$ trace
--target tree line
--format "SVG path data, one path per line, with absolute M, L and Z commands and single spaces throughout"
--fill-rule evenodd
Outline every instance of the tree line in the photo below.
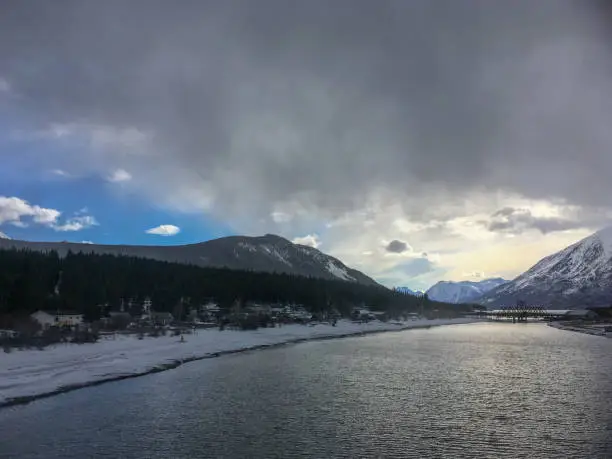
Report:
M 438 316 L 455 315 L 458 310 L 457 306 L 437 303 L 383 287 L 279 273 L 270 273 L 211 268 L 125 256 L 70 252 L 63 258 L 54 251 L 45 252 L 11 249 L 0 251 L 0 315 L 27 315 L 39 309 L 56 310 L 69 310 L 84 314 L 88 320 L 97 320 L 101 313 L 100 305 L 108 304 L 111 310 L 118 310 L 121 301 L 132 299 L 141 303 L 147 297 L 151 298 L 155 310 L 171 312 L 181 298 L 189 298 L 192 305 L 197 305 L 213 298 L 223 308 L 228 308 L 236 302 L 288 303 L 301 304 L 313 313 L 334 309 L 347 316 L 353 307 L 364 304 L 373 309 L 396 313 L 435 310 Z

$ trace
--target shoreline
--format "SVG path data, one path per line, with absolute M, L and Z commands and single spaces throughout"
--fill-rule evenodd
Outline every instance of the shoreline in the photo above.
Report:
M 547 325 L 553 328 L 560 330 L 578 333 L 601 337 L 606 338 L 610 338 L 612 337 L 603 330 L 599 330 L 591 327 L 586 327 L 578 325 L 567 324 L 567 325 L 560 322 L 553 322 L 548 323 Z
M 211 352 L 188 355 L 183 357 L 163 359 L 161 362 L 148 365 L 144 368 L 124 373 L 97 376 L 93 374 L 87 380 L 61 385 L 51 389 L 42 389 L 33 393 L 20 395 L 8 396 L 0 398 L 0 409 L 20 405 L 24 405 L 42 399 L 84 388 L 91 387 L 115 381 L 135 378 L 177 368 L 184 364 L 195 361 L 221 357 L 228 355 L 281 347 L 311 341 L 319 341 L 343 338 L 348 338 L 386 332 L 396 332 L 417 329 L 426 329 L 439 326 L 468 324 L 481 322 L 479 320 L 460 318 L 458 319 L 440 319 L 428 321 L 406 322 L 399 324 L 373 324 L 376 328 L 369 328 L 367 324 L 352 324 L 354 329 L 343 330 L 346 326 L 335 330 L 328 324 L 331 333 L 317 334 L 313 333 L 280 340 L 251 345 L 232 347 Z M 151 341 L 153 348 L 159 338 L 146 338 L 145 340 Z M 44 354 L 45 351 L 13 351 L 17 355 L 21 352 L 30 352 Z M 248 334 L 248 331 L 229 332 L 224 331 L 219 333 L 231 333 Z M 289 325 L 285 327 L 303 327 L 308 330 L 308 326 L 301 325 L 295 326 Z M 70 344 L 67 346 L 89 346 L 87 345 Z M 74 373 L 80 371 L 78 367 L 74 369 Z M 346 325 L 346 320 L 338 323 Z M 189 334 L 187 341 L 194 336 Z M 16 388 L 19 384 L 8 387 Z M 2 389 L 0 385 L 0 395 L 2 395 Z M 202 333 L 211 333 L 209 330 Z M 272 329 L 260 329 L 263 331 Z

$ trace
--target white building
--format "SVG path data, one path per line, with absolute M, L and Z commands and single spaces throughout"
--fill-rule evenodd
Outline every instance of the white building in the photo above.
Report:
M 83 315 L 81 314 L 62 311 L 46 311 L 40 310 L 30 315 L 30 317 L 41 325 L 42 328 L 48 328 L 52 326 L 67 326 L 72 327 L 83 323 Z
M 146 297 L 143 303 L 142 308 L 142 312 L 141 319 L 143 320 L 147 320 L 151 319 L 153 314 L 152 307 L 152 302 L 150 298 L 151 297 Z

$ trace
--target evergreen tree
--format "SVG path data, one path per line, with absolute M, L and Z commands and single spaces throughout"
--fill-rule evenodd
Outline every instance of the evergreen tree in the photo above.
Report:
M 101 314 L 100 305 L 109 304 L 111 309 L 118 310 L 122 299 L 135 299 L 140 306 L 147 295 L 151 299 L 157 312 L 174 312 L 178 319 L 183 319 L 190 309 L 178 299 L 187 297 L 192 308 L 209 299 L 217 301 L 224 310 L 229 312 L 236 300 L 243 304 L 250 301 L 267 303 L 300 304 L 313 313 L 323 313 L 334 308 L 347 317 L 354 306 L 362 304 L 396 316 L 403 312 L 420 310 L 422 300 L 425 308 L 432 307 L 451 314 L 461 310 L 461 306 L 436 303 L 426 297 L 420 298 L 383 287 L 285 274 L 210 268 L 131 257 L 69 252 L 63 259 L 55 252 L 39 252 L 12 249 L 0 251 L 0 314 L 27 315 L 39 309 L 70 310 L 82 313 L 90 320 L 97 320 Z

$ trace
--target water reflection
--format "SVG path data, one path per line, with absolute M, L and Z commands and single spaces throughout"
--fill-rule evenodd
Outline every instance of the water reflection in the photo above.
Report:
M 612 340 L 560 331 L 540 325 L 506 324 L 479 324 L 375 335 L 368 337 L 310 343 L 192 363 L 177 370 L 90 388 L 0 412 L 0 456 L 21 458 L 144 457 L 153 458 L 241 457 L 318 458 L 393 457 L 611 458 L 612 386 L 610 380 Z

